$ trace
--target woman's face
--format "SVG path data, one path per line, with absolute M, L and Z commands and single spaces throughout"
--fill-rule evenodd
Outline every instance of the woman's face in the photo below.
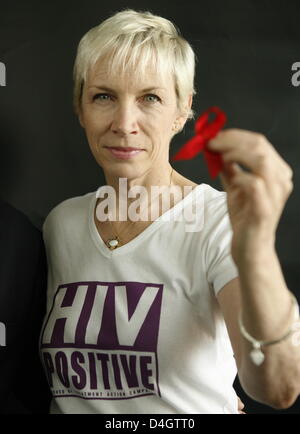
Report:
M 81 112 L 79 117 L 81 125 L 85 130 L 91 150 L 98 164 L 103 168 L 105 175 L 128 178 L 134 180 L 151 171 L 158 173 L 169 165 L 169 144 L 174 133 L 174 122 L 178 121 L 178 126 L 182 127 L 186 119 L 178 111 L 173 77 L 169 76 L 161 78 L 153 70 L 148 71 L 141 79 L 127 75 L 114 77 L 107 75 L 107 63 L 102 61 L 96 64 L 89 74 L 83 89 Z M 136 151 L 124 152 L 127 147 L 136 148 Z

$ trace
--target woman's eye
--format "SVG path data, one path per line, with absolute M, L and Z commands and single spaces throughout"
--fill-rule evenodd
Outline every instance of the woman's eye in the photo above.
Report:
M 111 100 L 111 95 L 104 93 L 98 93 L 93 97 L 93 101 L 98 100 L 96 101 L 105 102 Z M 157 95 L 153 94 L 148 94 L 143 97 L 146 102 L 153 103 L 160 102 L 161 100 Z
M 151 103 L 160 102 L 161 100 L 157 95 L 151 94 L 149 94 L 145 96 L 145 99 L 149 102 Z
M 96 94 L 93 98 L 93 100 L 106 101 L 108 101 L 110 97 L 110 95 L 102 93 L 98 93 L 100 94 Z

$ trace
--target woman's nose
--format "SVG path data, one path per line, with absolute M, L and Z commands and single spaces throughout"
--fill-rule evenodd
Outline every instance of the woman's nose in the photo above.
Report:
M 137 134 L 138 129 L 137 122 L 137 117 L 135 109 L 132 105 L 128 104 L 123 104 L 118 107 L 115 111 L 111 128 L 114 133 L 117 134 L 122 135 Z

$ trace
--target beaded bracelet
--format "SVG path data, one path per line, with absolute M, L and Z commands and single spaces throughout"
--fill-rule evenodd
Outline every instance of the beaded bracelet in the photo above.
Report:
M 260 341 L 251 336 L 246 330 L 242 322 L 242 316 L 240 311 L 239 320 L 239 325 L 240 331 L 244 338 L 249 341 L 252 345 L 252 349 L 249 354 L 250 357 L 253 363 L 258 366 L 262 364 L 265 358 L 265 356 L 263 352 L 261 347 L 275 344 L 280 342 L 286 339 L 291 335 L 297 330 L 299 329 L 297 321 L 299 320 L 299 306 L 297 300 L 291 292 L 292 306 L 294 309 L 294 320 L 292 325 L 290 329 L 280 338 L 275 340 L 267 341 Z

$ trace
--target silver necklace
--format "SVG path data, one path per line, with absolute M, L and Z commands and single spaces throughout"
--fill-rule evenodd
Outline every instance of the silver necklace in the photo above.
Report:
M 122 240 L 122 239 L 113 226 L 111 220 L 107 220 L 109 221 L 114 233 L 116 233 L 116 235 L 108 239 L 106 243 L 107 247 L 111 250 L 113 250 L 123 245 L 124 244 Z M 172 182 L 173 168 L 172 169 L 170 179 L 170 183 L 169 187 L 170 187 Z M 128 227 L 135 223 L 136 222 L 130 222 L 130 223 L 125 229 L 130 228 Z M 148 208 L 149 210 L 149 205 Z

